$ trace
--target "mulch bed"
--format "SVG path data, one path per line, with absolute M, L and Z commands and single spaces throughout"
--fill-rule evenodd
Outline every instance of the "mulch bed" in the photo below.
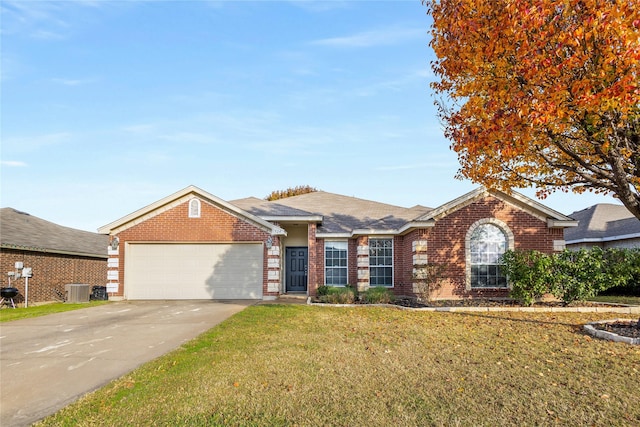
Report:
M 601 330 L 619 335 L 624 337 L 635 338 L 640 338 L 640 329 L 638 321 L 615 321 L 617 322 L 605 323 L 595 323 L 591 325 L 596 329 Z

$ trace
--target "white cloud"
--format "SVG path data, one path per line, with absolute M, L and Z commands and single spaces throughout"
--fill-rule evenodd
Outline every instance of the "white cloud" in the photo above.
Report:
M 94 79 L 76 79 L 58 78 L 54 78 L 50 80 L 54 83 L 61 84 L 67 86 L 77 86 L 89 84 L 94 82 L 96 80 Z
M 428 84 L 429 79 L 432 75 L 428 69 L 420 69 L 415 71 L 410 71 L 397 77 L 398 78 L 379 81 L 371 84 L 354 89 L 354 95 L 363 97 L 376 95 L 383 91 L 397 91 L 411 85 L 420 84 L 426 88 Z
M 141 134 L 147 134 L 152 132 L 156 129 L 156 125 L 154 124 L 148 123 L 150 124 L 139 124 L 126 126 L 122 128 L 122 130 L 128 133 Z
M 68 38 L 72 33 L 77 22 L 88 23 L 91 11 L 106 7 L 117 7 L 121 4 L 133 4 L 133 2 L 120 2 L 93 0 L 40 1 L 8 0 L 1 0 L 0 9 L 3 15 L 2 35 L 20 35 L 42 40 L 59 40 Z
M 27 165 L 27 163 L 22 161 L 10 161 L 2 160 L 4 161 L 0 161 L 0 164 L 5 167 L 26 167 Z
M 347 7 L 348 3 L 355 0 L 348 1 L 342 0 L 289 0 L 290 3 L 298 7 L 311 12 L 324 12 Z
M 316 40 L 310 43 L 314 45 L 345 48 L 351 48 L 368 47 L 386 45 L 392 45 L 408 41 L 427 37 L 427 30 L 424 28 L 389 28 L 362 32 L 347 36 L 328 38 Z
M 31 136 L 25 136 L 4 138 L 2 142 L 3 146 L 13 148 L 14 150 L 31 151 L 43 148 L 43 147 L 52 146 L 63 144 L 71 140 L 72 134 L 68 132 L 59 132 L 57 133 L 53 133 Z

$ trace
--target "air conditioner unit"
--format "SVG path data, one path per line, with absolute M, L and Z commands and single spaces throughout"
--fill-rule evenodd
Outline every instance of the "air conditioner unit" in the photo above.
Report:
M 65 296 L 66 302 L 71 303 L 78 303 L 89 302 L 90 290 L 90 286 L 87 284 L 65 284 Z

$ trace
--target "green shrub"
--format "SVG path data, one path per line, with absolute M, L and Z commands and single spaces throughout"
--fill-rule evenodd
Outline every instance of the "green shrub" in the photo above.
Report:
M 511 250 L 504 253 L 501 260 L 503 271 L 507 276 L 512 288 L 510 296 L 517 300 L 522 304 L 526 306 L 532 305 L 536 300 L 546 293 L 550 292 L 550 284 L 552 281 L 549 275 L 553 259 L 550 255 L 535 250 L 525 251 L 515 251 Z
M 582 249 L 578 251 L 566 250 L 555 255 L 552 270 L 554 282 L 553 287 L 553 293 L 567 304 L 576 301 L 582 301 L 595 296 L 601 292 L 613 287 L 624 285 L 630 280 L 636 270 L 635 263 L 635 254 L 631 251 L 624 249 L 609 249 L 605 250 L 595 247 L 588 250 Z
M 320 302 L 335 304 L 350 304 L 355 302 L 356 298 L 356 293 L 353 287 L 346 285 L 348 286 L 342 287 L 326 286 L 326 294 L 318 297 Z
M 390 289 L 383 287 L 371 287 L 363 293 L 363 302 L 371 304 L 386 304 L 391 302 L 396 298 Z
M 329 287 L 325 285 L 322 285 L 317 287 L 316 294 L 319 297 L 326 296 L 328 293 Z
M 635 280 L 640 277 L 640 250 L 632 249 L 603 249 L 595 247 L 588 250 L 584 249 L 577 251 L 566 250 L 562 252 L 550 255 L 534 251 L 507 251 L 502 258 L 502 266 L 512 287 L 511 296 L 525 305 L 530 305 L 545 293 L 552 293 L 566 304 L 591 298 L 608 289 L 622 286 L 635 285 Z

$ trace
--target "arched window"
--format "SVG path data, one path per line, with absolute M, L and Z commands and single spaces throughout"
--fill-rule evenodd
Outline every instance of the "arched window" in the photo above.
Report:
M 200 213 L 201 205 L 199 200 L 194 198 L 189 201 L 189 217 L 192 218 L 198 218 L 200 217 Z
M 467 245 L 467 266 L 468 288 L 507 288 L 507 281 L 506 277 L 501 270 L 500 259 L 506 250 L 513 247 L 513 237 L 505 224 L 496 224 L 498 221 L 494 219 L 481 221 L 469 230 Z

